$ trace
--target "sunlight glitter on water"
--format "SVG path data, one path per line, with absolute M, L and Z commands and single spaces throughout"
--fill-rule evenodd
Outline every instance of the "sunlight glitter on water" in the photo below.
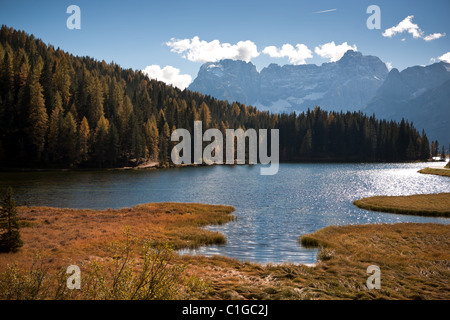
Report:
M 317 250 L 303 248 L 296 240 L 302 235 L 330 225 L 411 222 L 431 222 L 448 224 L 450 219 L 401 215 L 362 210 L 353 205 L 353 200 L 374 195 L 400 195 L 447 192 L 450 188 L 450 178 L 432 175 L 418 174 L 418 170 L 426 167 L 428 163 L 403 164 L 281 164 L 278 174 L 273 176 L 260 176 L 258 166 L 221 166 L 142 171 L 47 172 L 0 173 L 0 187 L 12 185 L 16 192 L 16 198 L 20 204 L 43 205 L 57 207 L 88 208 L 99 209 L 129 207 L 142 203 L 174 201 L 179 202 L 200 202 L 212 204 L 225 204 L 235 206 L 238 220 L 221 226 L 208 226 L 207 229 L 223 233 L 228 239 L 226 245 L 202 247 L 194 251 L 184 251 L 192 254 L 215 255 L 220 254 L 248 261 L 267 263 L 293 262 L 298 263 L 315 263 Z

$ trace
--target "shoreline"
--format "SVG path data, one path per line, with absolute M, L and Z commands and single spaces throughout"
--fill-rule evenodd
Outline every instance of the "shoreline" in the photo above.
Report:
M 141 171 L 167 169 L 177 168 L 198 167 L 224 166 L 233 166 L 237 165 L 242 166 L 251 166 L 256 164 L 225 164 L 227 163 L 219 164 L 193 164 L 171 165 L 162 166 L 156 165 L 148 165 L 116 167 L 109 168 L 89 167 L 60 168 L 56 167 L 52 168 L 38 168 L 28 167 L 24 168 L 20 167 L 0 167 L 0 172 L 70 172 L 107 171 L 126 171 L 130 170 Z M 388 162 L 382 161 L 375 161 L 371 162 L 365 161 L 337 160 L 335 161 L 328 159 L 321 160 L 289 161 L 280 161 L 279 164 L 403 164 L 426 163 L 445 162 L 443 161 L 432 160 L 424 161 L 420 160 L 412 161 Z
M 262 264 L 242 261 L 221 255 L 211 257 L 179 254 L 172 256 L 170 264 L 173 268 L 183 268 L 181 287 L 189 284 L 190 278 L 203 285 L 191 287 L 184 298 L 229 300 L 227 299 L 297 299 L 414 299 L 419 297 L 425 299 L 443 298 L 449 299 L 448 283 L 439 275 L 449 271 L 441 262 L 450 260 L 450 225 L 431 223 L 395 223 L 327 227 L 300 238 L 315 239 L 310 244 L 319 249 L 317 264 L 272 263 Z M 0 254 L 0 287 L 12 285 L 4 282 L 8 264 L 18 263 L 20 273 L 29 274 L 36 253 L 43 255 L 42 267 L 52 272 L 68 263 L 82 266 L 82 272 L 88 272 L 93 263 L 100 264 L 110 271 L 116 258 L 109 249 L 111 244 L 122 246 L 125 240 L 120 228 L 128 225 L 136 242 L 135 249 L 147 238 L 155 246 L 167 243 L 176 249 L 222 243 L 224 235 L 206 230 L 201 226 L 232 222 L 234 208 L 229 206 L 166 202 L 142 204 L 131 208 L 97 210 L 87 209 L 81 210 L 44 207 L 18 207 L 19 216 L 25 223 L 21 230 L 24 246 L 17 253 Z M 372 264 L 380 265 L 383 275 L 382 290 L 371 291 L 364 288 L 367 278 L 366 267 Z M 398 281 L 419 268 L 433 268 L 433 275 L 419 274 L 405 284 Z M 143 255 L 132 254 L 130 259 L 139 265 Z M 85 299 L 84 292 L 80 290 L 73 299 Z

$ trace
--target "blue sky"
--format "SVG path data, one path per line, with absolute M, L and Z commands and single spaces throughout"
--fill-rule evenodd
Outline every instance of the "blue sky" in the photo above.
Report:
M 72 1 L 8 1 L 0 0 L 0 23 L 31 33 L 45 42 L 79 56 L 85 55 L 109 62 L 114 61 L 125 68 L 142 69 L 153 65 L 150 72 L 158 73 L 168 81 L 183 80 L 181 74 L 189 75 L 193 80 L 204 60 L 227 57 L 251 61 L 260 70 L 269 64 L 306 63 L 321 64 L 338 58 L 344 48 L 354 48 L 366 55 L 375 55 L 401 70 L 412 65 L 428 65 L 450 51 L 450 0 L 412 1 L 379 1 L 375 0 L 311 1 L 247 1 L 243 0 L 209 1 Z M 81 8 L 81 30 L 69 30 L 66 26 L 67 15 L 66 10 L 71 3 Z M 379 5 L 381 12 L 381 30 L 369 30 L 366 26 L 367 15 L 366 10 L 369 5 Z M 164 74 L 157 68 L 174 67 Z M 436 35 L 434 40 L 424 40 L 429 35 Z

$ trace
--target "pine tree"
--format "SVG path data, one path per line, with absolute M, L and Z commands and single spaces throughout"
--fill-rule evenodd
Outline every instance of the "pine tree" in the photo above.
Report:
M 130 151 L 131 145 L 130 118 L 133 112 L 133 105 L 130 98 L 126 95 L 123 99 L 123 103 L 119 106 L 118 113 L 118 130 L 120 134 L 121 140 L 121 147 L 125 153 Z
M 200 115 L 203 129 L 205 129 L 209 128 L 210 122 L 211 121 L 210 110 L 207 104 L 203 102 L 201 105 L 200 110 Z
M 437 139 L 434 144 L 434 148 L 435 147 L 433 156 L 436 157 L 438 156 L 439 150 L 439 143 Z
M 170 130 L 169 126 L 167 122 L 165 122 L 160 133 L 159 144 L 159 156 L 160 164 L 162 165 L 166 164 L 169 160 L 170 153 L 169 147 L 170 149 Z
M 5 195 L 1 203 L 0 214 L 0 228 L 1 232 L 0 237 L 0 252 L 6 252 L 15 251 L 23 245 L 20 234 L 19 229 L 19 224 L 18 220 L 17 215 L 16 203 L 13 198 L 13 191 L 10 186 L 6 191 Z
M 87 90 L 88 90 L 88 113 L 89 111 L 88 118 L 90 124 L 96 124 L 103 115 L 104 117 L 104 112 L 103 105 L 104 101 L 102 87 L 100 81 L 97 77 L 90 77 Z
M 436 149 L 435 143 L 433 140 L 431 143 L 431 156 L 433 157 L 437 154 Z
M 150 160 L 157 161 L 159 157 L 159 136 L 155 118 L 152 114 L 152 117 L 148 120 L 147 121 L 145 125 L 145 130 L 146 144 L 149 154 L 149 156 Z
M 47 149 L 50 157 L 52 161 L 57 161 L 61 158 L 60 141 L 60 133 L 63 123 L 63 116 L 62 101 L 59 92 L 57 92 L 54 98 L 53 106 L 53 110 L 51 114 L 49 124 L 48 141 L 48 145 Z
M 61 132 L 61 143 L 63 154 L 68 164 L 71 165 L 75 164 L 77 155 L 78 154 L 77 149 L 77 139 L 78 141 L 77 132 L 77 125 L 72 115 L 69 111 L 65 117 L 64 116 L 63 124 Z
M 94 157 L 99 166 L 101 167 L 105 164 L 107 148 L 108 148 L 109 126 L 109 121 L 102 115 L 98 121 L 95 131 L 94 140 L 94 147 L 93 145 L 94 153 Z
M 420 149 L 420 159 L 425 160 L 429 159 L 430 155 L 430 148 L 429 141 L 426 134 L 425 133 L 423 129 L 422 134 Z
M 5 52 L 0 70 L 1 72 L 0 85 L 1 83 L 0 89 L 2 93 L 2 95 L 6 95 L 6 93 L 10 91 L 14 94 L 14 75 L 13 60 L 11 56 L 11 52 L 6 48 Z
M 112 166 L 116 165 L 117 160 L 118 160 L 120 148 L 120 143 L 118 131 L 114 123 L 111 123 L 110 127 L 109 128 L 108 147 L 107 154 L 107 158 L 111 165 Z
M 71 82 L 70 77 L 70 72 L 68 64 L 65 57 L 62 57 L 56 61 L 55 72 L 53 76 L 53 82 L 54 88 L 60 92 L 62 101 L 65 108 L 68 104 L 71 96 L 70 91 Z
M 312 136 L 311 131 L 312 130 L 308 129 L 304 137 L 301 145 L 301 150 L 300 148 L 301 155 L 308 156 L 309 156 L 312 149 Z
M 79 142 L 80 160 L 85 163 L 88 159 L 90 148 L 90 130 L 88 122 L 85 116 L 83 118 L 80 125 Z
M 45 139 L 48 127 L 48 117 L 45 105 L 45 102 L 43 94 L 43 88 L 39 81 L 42 68 L 42 62 L 40 61 L 34 68 L 31 76 L 30 93 L 29 129 L 29 138 L 35 149 L 35 155 L 37 160 L 39 161 L 44 150 L 45 144 Z

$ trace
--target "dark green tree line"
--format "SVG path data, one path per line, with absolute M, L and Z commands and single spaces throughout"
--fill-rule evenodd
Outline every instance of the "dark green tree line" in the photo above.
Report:
M 217 128 L 224 132 L 227 128 L 280 129 L 280 161 L 401 161 L 427 159 L 430 154 L 429 142 L 425 133 L 419 134 L 412 124 L 404 120 L 399 123 L 377 119 L 359 112 L 326 112 L 317 107 L 300 114 L 273 114 L 236 102 L 221 101 L 209 96 L 186 90 L 181 90 L 149 78 L 140 71 L 122 68 L 116 64 L 97 61 L 88 57 L 76 57 L 45 43 L 31 35 L 3 26 L 0 32 L 0 166 L 50 167 L 112 167 L 134 165 L 149 161 L 169 162 L 172 145 L 170 138 L 173 129 L 184 128 L 193 131 L 193 121 L 198 120 L 203 121 L 203 129 Z

